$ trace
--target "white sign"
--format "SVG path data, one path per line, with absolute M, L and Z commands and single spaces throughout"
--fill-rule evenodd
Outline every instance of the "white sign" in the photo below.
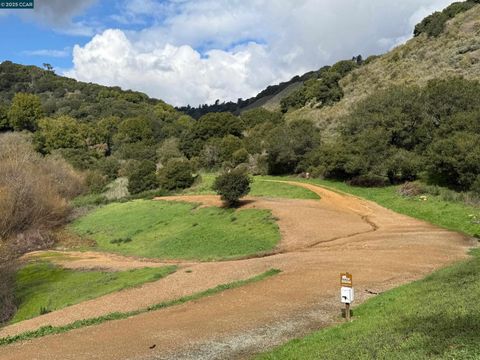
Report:
M 353 303 L 354 299 L 354 289 L 350 287 L 341 287 L 341 302 L 347 304 L 349 304 Z

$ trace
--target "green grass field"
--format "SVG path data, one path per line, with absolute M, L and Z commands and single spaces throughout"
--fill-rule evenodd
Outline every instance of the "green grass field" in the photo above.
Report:
M 302 339 L 293 340 L 269 353 L 261 355 L 258 359 L 433 359 L 480 359 L 480 303 L 474 300 L 480 297 L 480 249 L 474 249 L 471 259 L 436 272 L 422 280 L 403 286 L 380 295 L 354 308 L 354 322 L 332 327 L 315 333 Z M 365 198 L 403 214 L 422 219 L 443 227 L 472 235 L 480 234 L 480 225 L 472 221 L 472 215 L 479 214 L 479 209 L 457 202 L 447 202 L 438 197 L 428 196 L 426 201 L 421 201 L 418 197 L 406 198 L 398 194 L 395 186 L 378 189 L 355 188 L 343 183 L 323 180 L 297 180 L 321 185 Z
M 176 266 L 169 266 L 158 268 L 147 268 L 116 272 L 94 271 L 79 271 L 64 269 L 46 261 L 39 261 L 27 264 L 19 270 L 16 276 L 15 296 L 18 306 L 18 310 L 11 322 L 13 323 L 32 318 L 51 311 L 56 310 L 110 293 L 160 279 L 176 271 Z
M 96 241 L 99 250 L 153 258 L 213 260 L 246 256 L 271 250 L 276 246 L 280 239 L 279 229 L 269 210 L 252 209 L 244 210 L 222 209 L 214 207 L 199 208 L 194 204 L 175 202 L 144 200 L 137 200 L 123 203 L 114 203 L 98 208 L 71 224 L 70 230 L 82 236 L 88 237 Z
M 250 196 L 279 198 L 294 199 L 319 199 L 318 195 L 306 189 L 287 184 L 276 183 L 267 181 L 264 180 L 269 180 L 272 178 L 253 177 L 253 182 L 251 185 L 251 189 Z M 184 192 L 187 194 L 215 194 L 215 192 L 211 189 L 215 178 L 215 174 L 202 174 L 200 182 Z

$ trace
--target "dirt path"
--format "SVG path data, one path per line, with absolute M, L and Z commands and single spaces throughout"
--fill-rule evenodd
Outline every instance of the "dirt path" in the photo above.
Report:
M 173 261 L 166 261 L 126 256 L 111 253 L 90 251 L 67 251 L 50 250 L 46 251 L 37 251 L 29 253 L 22 257 L 21 260 L 44 259 L 69 269 L 92 269 L 118 271 L 150 267 L 158 267 L 181 264 L 186 262 L 171 260 Z
M 354 274 L 358 299 L 357 304 L 367 298 L 366 290 L 381 291 L 421 277 L 437 268 L 466 257 L 466 250 L 472 245 L 466 237 L 390 211 L 370 202 L 307 184 L 293 183 L 316 192 L 322 197 L 321 201 L 259 199 L 249 198 L 248 207 L 270 208 L 278 219 L 283 238 L 277 254 L 267 257 L 215 263 L 184 263 L 181 271 L 158 282 L 97 299 L 39 317 L 36 324 L 19 323 L 18 327 L 66 321 L 98 311 L 134 308 L 159 299 L 168 299 L 219 283 L 252 276 L 273 267 L 281 269 L 281 274 L 267 280 L 179 306 L 48 337 L 0 348 L 0 359 L 168 359 L 172 358 L 191 359 L 234 358 L 270 347 L 284 340 L 331 323 L 338 316 L 338 273 L 347 270 Z M 211 205 L 218 205 L 218 198 L 211 196 L 187 196 L 168 199 L 201 202 Z M 188 273 L 183 271 L 186 267 L 194 272 Z

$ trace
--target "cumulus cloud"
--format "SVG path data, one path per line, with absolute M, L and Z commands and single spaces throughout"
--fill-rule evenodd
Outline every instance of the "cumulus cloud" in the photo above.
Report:
M 139 90 L 177 105 L 212 102 L 217 99 L 230 100 L 252 96 L 269 84 L 286 80 L 295 75 L 357 54 L 368 55 L 384 52 L 411 36 L 414 24 L 430 13 L 449 4 L 450 0 L 404 0 L 400 1 L 374 0 L 365 1 L 351 0 L 242 0 L 174 0 L 160 3 L 148 0 L 142 8 L 142 2 L 132 0 L 124 11 L 124 19 L 135 19 L 140 22 L 147 17 L 157 19 L 150 26 L 138 31 L 107 30 L 95 36 L 84 46 L 75 46 L 73 52 L 73 68 L 65 73 L 80 80 L 97 82 Z
M 268 54 L 262 46 L 252 43 L 234 51 L 210 50 L 203 56 L 189 45 L 177 46 L 167 44 L 163 47 L 147 51 L 141 51 L 130 41 L 125 33 L 119 30 L 108 30 L 94 37 L 85 47 L 75 46 L 73 53 L 74 69 L 65 74 L 85 81 L 99 82 L 111 85 L 121 85 L 125 87 L 144 91 L 153 96 L 165 99 L 171 103 L 178 105 L 187 103 L 196 104 L 231 98 L 232 94 L 252 94 L 276 75 L 270 70 Z M 251 76 L 253 67 L 260 72 L 255 76 Z

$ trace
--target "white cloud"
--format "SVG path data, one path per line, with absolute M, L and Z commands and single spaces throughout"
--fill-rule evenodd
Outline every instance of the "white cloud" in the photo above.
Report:
M 23 51 L 23 54 L 30 56 L 40 56 L 45 57 L 62 58 L 67 57 L 71 55 L 71 49 L 67 47 L 65 48 L 60 50 L 56 49 L 47 49 L 29 50 Z
M 124 19 L 136 19 L 139 23 L 146 16 L 155 18 L 154 25 L 139 31 L 108 30 L 96 36 L 84 46 L 75 46 L 73 53 L 74 68 L 65 73 L 78 79 L 139 90 L 177 105 L 189 103 L 193 105 L 217 100 L 235 100 L 239 97 L 252 96 L 269 84 L 288 79 L 292 76 L 357 54 L 368 55 L 380 53 L 385 51 L 410 37 L 415 23 L 429 13 L 448 5 L 449 0 L 403 0 L 399 1 L 377 0 L 362 1 L 354 0 L 194 0 L 176 0 L 160 3 L 148 0 L 143 7 L 140 1 L 129 2 L 130 7 L 124 9 Z
M 95 36 L 85 47 L 75 46 L 73 51 L 74 69 L 64 74 L 86 81 L 98 82 L 111 85 L 118 85 L 144 91 L 153 96 L 166 99 L 171 103 L 178 105 L 188 102 L 195 104 L 230 98 L 234 94 L 252 94 L 274 77 L 268 65 L 268 56 L 263 47 L 253 43 L 231 52 L 219 50 L 211 50 L 203 56 L 188 45 L 180 46 L 167 45 L 148 51 L 140 51 L 128 38 L 125 33 L 119 30 L 107 30 L 103 34 Z M 253 68 L 261 71 L 258 76 L 251 77 Z

